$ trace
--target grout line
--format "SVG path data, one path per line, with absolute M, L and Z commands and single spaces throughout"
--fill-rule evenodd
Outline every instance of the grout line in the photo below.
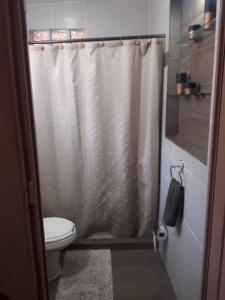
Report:
M 196 235 L 192 230 L 186 219 L 184 217 L 183 221 L 186 226 L 191 233 L 198 244 L 200 246 L 201 250 L 205 251 L 204 250 L 204 247 L 201 243 Z

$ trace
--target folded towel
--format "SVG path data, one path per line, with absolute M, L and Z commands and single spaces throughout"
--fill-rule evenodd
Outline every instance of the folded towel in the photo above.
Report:
M 177 223 L 183 216 L 184 195 L 184 188 L 180 182 L 173 178 L 171 181 L 168 192 L 167 198 L 166 205 L 163 218 L 164 219 L 164 223 L 166 226 L 175 227 Z

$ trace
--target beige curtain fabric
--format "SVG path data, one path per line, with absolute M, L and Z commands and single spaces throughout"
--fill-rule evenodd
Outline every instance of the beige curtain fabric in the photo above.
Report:
M 152 226 L 156 218 L 158 191 L 160 98 L 162 65 L 162 45 L 155 38 L 149 43 L 143 41 L 139 44 L 134 41 L 124 41 L 122 47 L 121 42 L 74 44 L 62 46 L 30 46 L 30 59 L 38 155 L 42 202 L 44 216 L 57 216 L 67 218 L 75 222 L 78 232 L 78 236 L 83 238 L 98 235 L 122 237 L 139 236 L 151 237 Z

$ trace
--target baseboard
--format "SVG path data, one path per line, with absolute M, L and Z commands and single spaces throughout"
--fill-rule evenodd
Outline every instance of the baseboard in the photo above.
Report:
M 67 248 L 66 250 L 84 249 L 103 249 L 118 250 L 122 250 L 143 249 L 152 249 L 154 248 L 153 243 L 151 239 L 135 238 L 90 238 L 86 239 L 78 239 Z

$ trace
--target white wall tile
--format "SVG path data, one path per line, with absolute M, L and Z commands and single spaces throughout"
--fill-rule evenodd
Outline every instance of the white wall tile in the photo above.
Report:
M 193 281 L 190 281 L 188 277 L 185 273 L 182 275 L 183 279 L 182 293 L 181 298 L 177 298 L 183 300 L 200 300 L 199 293 L 197 292 L 196 294 L 196 289 L 192 282 Z
M 162 154 L 161 163 L 160 213 L 159 215 L 161 220 L 164 211 L 168 188 L 171 179 L 170 177 L 169 168 L 172 163 L 176 163 L 182 160 L 185 164 L 185 197 L 184 220 L 180 230 L 174 229 L 169 229 L 169 238 L 167 242 L 160 245 L 160 249 L 169 275 L 179 300 L 188 300 L 186 299 L 198 300 L 199 298 L 203 259 L 205 222 L 207 199 L 208 168 L 189 154 L 178 147 L 170 141 L 164 137 L 165 127 L 165 123 L 167 80 L 164 80 L 163 124 Z M 154 33 L 168 33 L 169 27 L 169 0 L 78 0 L 76 1 L 58 1 L 54 4 L 31 4 L 27 6 L 27 16 L 28 28 L 36 29 L 76 27 L 87 29 L 87 37 L 122 35 L 126 35 Z M 164 78 L 167 79 L 167 68 L 165 68 L 165 73 Z
M 203 262 L 203 247 L 199 242 L 197 238 L 193 236 L 193 233 L 187 223 L 184 221 L 181 228 L 180 232 L 175 234 L 174 240 L 178 240 L 181 236 L 182 247 L 180 252 L 183 258 L 186 272 L 192 281 L 200 283 L 201 279 Z M 198 284 L 199 288 L 200 284 Z
M 208 167 L 204 164 L 198 160 L 196 159 L 187 152 L 176 145 L 168 139 L 163 136 L 162 144 L 162 148 L 170 154 L 170 155 L 176 162 L 183 161 L 185 165 L 185 169 L 189 171 L 191 174 L 197 178 L 199 182 L 207 188 L 208 180 Z
M 149 34 L 149 12 L 148 8 L 149 4 L 149 0 L 117 0 L 117 5 L 116 20 L 117 28 L 118 32 L 116 33 L 123 35 L 134 35 Z
M 185 194 L 184 217 L 181 228 L 168 228 L 169 237 L 167 242 L 160 245 L 160 251 L 164 260 L 170 279 L 172 283 L 178 299 L 183 300 L 191 299 L 196 300 L 200 300 L 201 284 L 203 269 L 204 246 L 205 224 L 206 217 L 207 197 L 208 173 L 208 167 L 203 164 L 188 153 L 177 146 L 165 137 L 166 102 L 167 84 L 167 79 L 164 83 L 163 112 L 162 145 L 161 168 L 160 206 L 159 218 L 161 222 L 165 206 L 168 188 L 171 179 L 169 171 L 170 165 L 174 163 L 177 164 L 181 159 L 185 165 L 184 174 Z M 150 24 L 152 33 L 160 24 L 160 18 L 154 22 L 154 20 L 151 13 L 150 20 Z M 153 6 L 163 5 L 164 1 L 151 0 L 150 11 Z M 168 74 L 167 69 L 165 69 L 165 76 Z
M 185 187 L 185 198 L 184 217 L 192 230 L 199 240 L 202 245 L 204 244 L 206 214 L 208 203 L 208 199 L 207 195 L 208 189 L 208 168 L 203 164 L 186 152 L 181 149 L 171 142 L 165 138 L 163 138 L 162 148 L 161 167 L 161 183 L 166 191 L 170 181 L 169 168 L 172 163 L 178 164 L 181 159 L 184 162 L 185 166 L 183 178 Z M 174 170 L 174 174 L 176 173 Z
M 183 272 L 184 268 L 183 261 L 181 258 L 180 253 L 178 253 L 174 247 L 175 245 L 174 239 L 174 235 L 173 233 L 174 229 L 170 228 L 168 228 L 169 233 L 169 237 L 167 241 L 163 242 L 160 243 L 160 251 L 164 260 L 169 277 L 172 284 L 177 297 L 177 299 L 182 300 L 183 286 Z
M 202 246 L 203 244 L 204 246 L 205 227 L 206 223 L 207 203 L 207 194 L 206 187 L 199 183 L 199 181 L 193 176 L 189 172 L 185 172 L 188 174 L 188 179 L 186 187 L 186 195 L 185 204 L 186 202 L 185 211 L 185 218 L 191 229 L 194 232 L 198 239 Z
M 162 147 L 161 168 L 161 182 L 162 184 L 160 196 L 160 216 L 162 216 L 165 206 L 165 201 L 166 197 L 165 192 L 167 191 L 170 180 L 169 168 L 172 163 L 176 163 L 183 159 L 185 166 L 184 172 L 185 192 L 184 219 L 181 229 L 169 229 L 169 240 L 173 241 L 168 244 L 167 249 L 161 252 L 164 258 L 170 278 L 179 300 L 185 299 L 194 299 L 198 300 L 200 295 L 202 274 L 204 243 L 207 197 L 207 186 L 208 168 L 164 137 L 163 138 Z M 173 252 L 179 262 L 177 263 L 170 252 Z M 192 286 L 188 290 L 186 286 Z
M 169 233 L 169 237 L 168 241 L 161 243 L 160 247 L 160 251 L 162 255 L 171 281 L 177 296 L 178 300 L 187 299 L 193 299 L 200 300 L 201 284 L 203 269 L 203 248 L 200 244 L 198 240 L 194 237 L 192 232 L 186 222 L 183 222 L 181 228 L 168 228 Z M 186 286 L 190 286 L 192 288 L 187 289 Z
M 163 149 L 162 148 L 161 157 L 161 183 L 160 183 L 166 191 L 168 190 L 171 179 L 170 174 L 170 167 L 174 162 L 173 158 L 170 156 L 168 152 Z
M 27 4 L 27 17 L 28 29 L 57 28 L 55 29 L 66 28 L 85 28 L 87 37 L 117 36 L 124 35 L 138 35 L 149 34 L 149 0 L 78 0 L 74 1 L 70 0 L 66 1 L 57 1 L 49 0 L 49 4 L 43 3 L 38 4 L 32 3 Z
M 197 239 L 193 238 L 193 235 L 191 231 L 184 221 L 184 227 L 183 225 L 184 231 L 184 241 L 185 247 L 183 259 L 184 259 L 184 268 L 186 277 L 191 284 L 193 288 L 192 295 L 194 295 L 193 299 L 200 299 L 201 290 L 201 286 L 203 271 L 203 266 L 204 252 L 203 247 L 202 247 Z M 185 286 L 184 288 L 184 295 L 189 292 L 185 290 Z M 191 297 L 188 299 L 192 299 Z
M 150 20 L 149 24 L 150 32 L 153 34 L 165 34 L 167 35 L 166 46 L 166 52 L 168 49 L 168 45 L 169 25 L 169 16 L 170 0 L 149 0 L 150 4 L 150 16 L 149 20 Z
M 60 29 L 69 28 L 83 28 L 86 26 L 85 23 L 84 6 L 82 1 L 67 1 L 69 2 L 56 3 L 52 4 L 53 27 L 54 28 Z
M 26 10 L 27 16 L 27 25 L 28 29 L 47 29 L 52 27 L 52 17 L 51 4 L 33 4 L 27 6 L 27 12 Z
M 97 0 L 85 0 L 86 17 L 87 23 L 87 36 L 89 37 L 104 36 L 112 36 L 116 34 L 117 30 L 116 18 L 117 6 L 117 1 L 113 1 L 105 0 L 107 1 Z
M 150 26 L 151 32 L 156 34 L 159 33 L 163 33 L 168 34 L 169 30 L 169 12 L 170 0 L 150 0 Z

